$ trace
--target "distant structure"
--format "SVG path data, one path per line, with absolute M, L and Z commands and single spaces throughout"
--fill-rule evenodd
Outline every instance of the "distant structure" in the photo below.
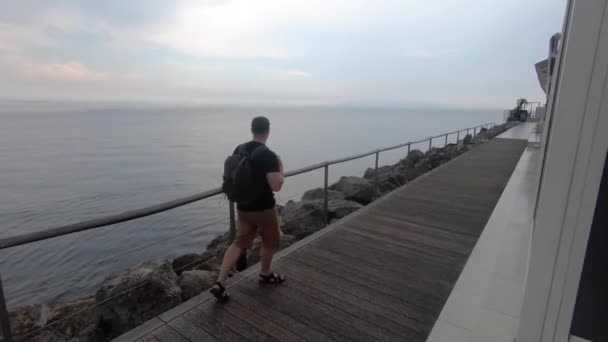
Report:
M 553 76 L 556 68 L 555 69 L 561 38 L 561 33 L 556 33 L 550 38 L 549 45 L 549 49 L 548 58 L 535 64 L 536 73 L 541 87 L 547 96 L 548 98 L 550 92 L 552 81 Z
M 534 113 L 530 112 L 530 115 L 536 118 L 540 123 L 538 127 L 539 132 L 542 131 L 547 105 L 551 96 L 551 87 L 554 82 L 554 76 L 556 72 L 557 58 L 561 45 L 562 36 L 561 33 L 556 33 L 549 39 L 549 45 L 548 58 L 541 61 L 535 64 L 535 68 L 540 86 L 546 95 L 545 101 L 537 107 Z

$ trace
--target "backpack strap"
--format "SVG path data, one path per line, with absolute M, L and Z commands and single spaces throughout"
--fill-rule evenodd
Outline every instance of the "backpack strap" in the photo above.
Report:
M 248 157 L 252 160 L 258 156 L 265 151 L 269 150 L 268 149 L 266 145 L 263 145 L 256 147 L 251 153 Z
M 237 155 L 247 156 L 249 154 L 246 148 L 246 144 L 242 144 L 237 147 L 236 152 Z

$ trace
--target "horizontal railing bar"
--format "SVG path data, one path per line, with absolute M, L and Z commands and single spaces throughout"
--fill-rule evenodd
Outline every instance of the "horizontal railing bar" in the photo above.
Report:
M 407 146 L 411 144 L 410 142 L 406 143 L 405 143 L 392 146 L 387 147 L 377 150 L 379 152 L 383 152 L 392 150 L 400 148 Z
M 363 158 L 374 154 L 378 151 L 376 150 L 372 150 L 374 151 L 371 151 L 347 157 L 336 159 L 326 162 L 328 165 L 332 165 L 354 160 Z
M 57 227 L 41 231 L 27 233 L 0 239 L 0 250 L 60 236 L 129 221 L 169 210 L 217 195 L 222 194 L 222 189 L 218 187 L 214 189 L 155 205 L 123 212 L 118 214 L 103 217 Z M 427 141 L 432 139 L 459 132 L 464 130 L 450 132 L 416 141 L 412 141 L 343 158 L 327 161 L 287 172 L 284 176 L 289 177 L 320 169 L 326 166 L 337 164 L 362 158 L 378 153 L 395 149 Z M 468 128 L 470 129 L 484 127 L 493 123 L 486 124 Z
M 317 164 L 316 164 L 298 169 L 287 172 L 284 175 L 284 177 L 289 177 L 316 170 L 324 167 L 328 164 L 325 162 Z
M 124 222 L 148 216 L 189 204 L 210 197 L 221 194 L 222 188 L 216 188 L 214 189 L 155 205 L 123 212 L 118 214 L 103 217 L 66 225 L 46 230 L 23 234 L 6 238 L 0 240 L 0 250 L 42 240 L 101 227 Z

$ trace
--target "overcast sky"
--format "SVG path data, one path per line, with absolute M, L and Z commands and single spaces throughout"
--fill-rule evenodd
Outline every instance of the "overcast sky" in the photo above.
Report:
M 464 107 L 511 107 L 518 96 L 540 101 L 543 96 L 532 65 L 546 57 L 549 36 L 561 30 L 566 0 L 397 0 L 393 1 L 323 0 L 236 0 L 232 1 L 98 0 L 68 1 L 0 0 L 0 97 L 26 99 L 114 100 L 156 100 L 181 101 L 369 104 L 403 105 L 425 103 Z

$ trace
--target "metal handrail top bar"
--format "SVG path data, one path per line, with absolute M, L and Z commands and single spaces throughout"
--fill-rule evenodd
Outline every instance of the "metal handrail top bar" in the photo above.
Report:
M 218 195 L 222 193 L 221 187 L 216 188 L 162 203 L 103 217 L 92 219 L 35 232 L 27 233 L 22 234 L 0 239 L 0 250 L 61 236 L 133 220 L 173 209 L 214 196 Z M 347 157 L 328 161 L 290 171 L 285 173 L 285 177 L 289 177 L 328 167 L 328 166 L 362 158 L 383 152 L 423 142 L 440 137 L 445 136 L 472 129 L 483 127 L 494 124 L 493 122 L 481 125 L 426 138 L 421 140 L 408 142 Z

